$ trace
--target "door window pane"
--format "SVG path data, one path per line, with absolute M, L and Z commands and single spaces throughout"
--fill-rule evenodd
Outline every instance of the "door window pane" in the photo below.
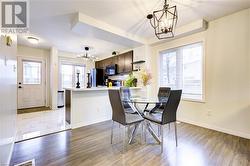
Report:
M 35 62 L 27 61 L 23 61 L 23 84 L 41 84 L 41 62 Z

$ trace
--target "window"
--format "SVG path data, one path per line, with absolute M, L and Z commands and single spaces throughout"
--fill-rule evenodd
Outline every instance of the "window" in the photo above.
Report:
M 70 87 L 75 87 L 77 82 L 77 74 L 79 71 L 79 79 L 80 85 L 82 88 L 85 84 L 84 78 L 85 76 L 85 67 L 80 65 L 63 64 L 61 66 L 61 70 L 62 86 L 63 88 Z
M 82 88 L 85 84 L 84 79 L 84 67 L 82 66 L 75 66 L 75 79 L 76 77 L 74 84 L 75 82 L 75 86 L 77 82 L 77 73 L 81 73 L 79 75 L 79 79 L 80 85 Z
M 25 61 L 23 61 L 23 84 L 41 84 L 41 62 Z
M 62 65 L 62 71 L 61 69 L 62 73 L 62 87 L 72 87 L 73 85 L 73 66 L 71 65 Z
M 171 89 L 183 89 L 183 98 L 186 99 L 199 100 L 203 100 L 203 47 L 202 42 L 193 44 L 163 51 L 160 54 L 160 86 L 166 86 L 171 87 Z

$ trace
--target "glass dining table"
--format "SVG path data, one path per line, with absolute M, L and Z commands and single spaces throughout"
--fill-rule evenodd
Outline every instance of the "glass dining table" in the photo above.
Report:
M 145 97 L 141 97 L 135 96 L 137 97 L 123 98 L 122 97 L 122 102 L 129 104 L 131 108 L 141 116 L 144 117 L 145 113 L 149 113 L 152 111 L 150 110 L 146 111 L 149 105 L 153 105 L 158 106 L 156 105 L 160 106 L 166 104 L 168 100 L 168 97 L 148 97 L 150 98 Z M 159 137 L 155 132 L 153 129 L 153 128 L 149 121 L 145 121 L 145 126 L 146 128 L 156 141 L 159 143 L 161 142 Z M 129 144 L 131 144 L 135 136 L 138 125 L 135 125 L 135 127 L 132 132 L 131 137 L 129 140 Z M 144 105 L 144 108 L 142 109 L 139 108 L 137 104 Z

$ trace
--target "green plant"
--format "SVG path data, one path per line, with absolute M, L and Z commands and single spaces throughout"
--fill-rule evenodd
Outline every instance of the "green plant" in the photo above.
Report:
M 137 78 L 136 80 L 135 75 L 134 77 L 132 73 L 130 73 L 128 77 L 125 81 L 125 86 L 128 87 L 136 87 L 137 82 Z

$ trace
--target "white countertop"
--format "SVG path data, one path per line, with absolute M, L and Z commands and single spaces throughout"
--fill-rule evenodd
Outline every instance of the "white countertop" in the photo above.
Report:
M 120 87 L 110 87 L 112 88 L 104 87 L 95 87 L 93 88 L 64 88 L 65 90 L 69 90 L 78 92 L 85 91 L 105 91 L 111 89 L 120 89 Z M 130 87 L 131 91 L 132 90 L 142 89 L 142 87 Z

